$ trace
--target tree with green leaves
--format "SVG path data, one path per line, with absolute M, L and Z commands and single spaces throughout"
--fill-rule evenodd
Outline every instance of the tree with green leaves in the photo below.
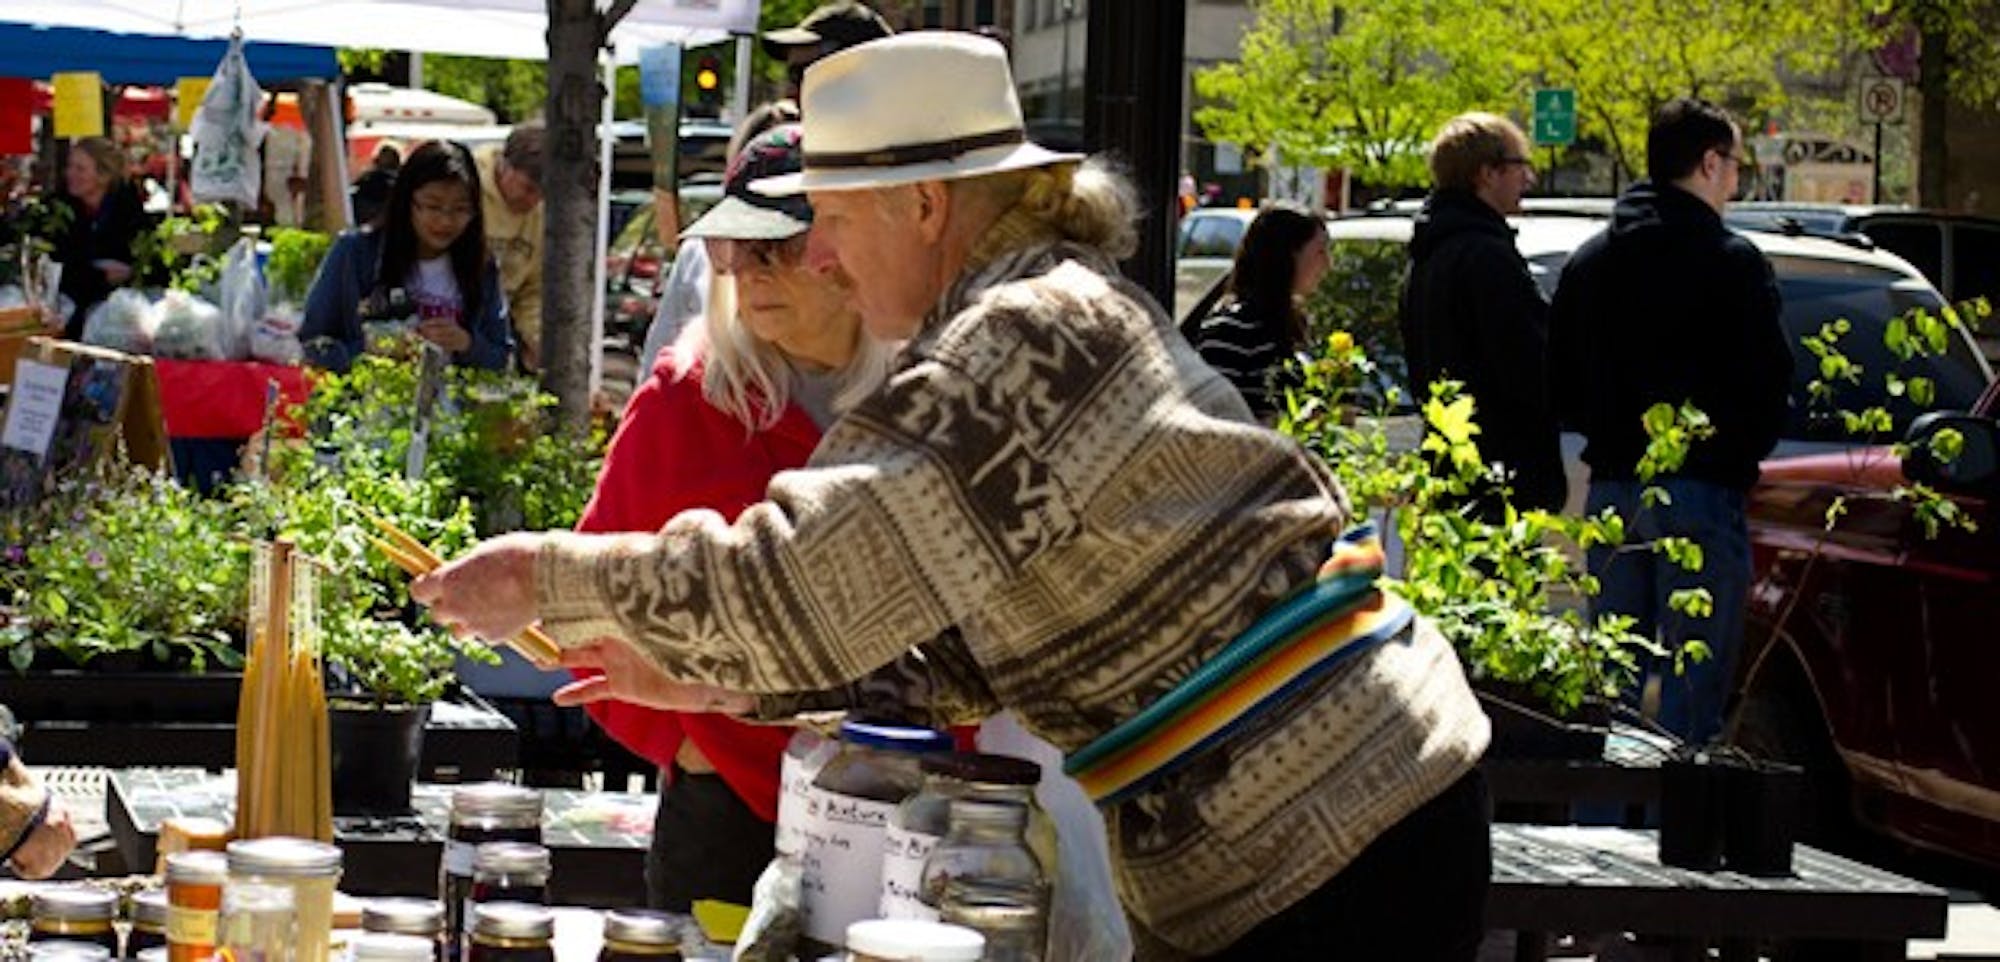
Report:
M 1990 0 L 1870 0 L 1872 21 L 1878 27 L 1872 39 L 1893 43 L 1915 33 L 1918 44 L 1917 84 L 1920 102 L 1917 184 L 1919 203 L 1928 207 L 1949 207 L 1945 186 L 1948 159 L 1947 132 L 1947 107 L 1951 100 L 1973 110 L 1990 109 L 2000 100 L 2000 48 L 1993 39 L 2000 34 L 2000 8 Z
M 1256 21 L 1243 38 L 1241 60 L 1197 72 L 1196 91 L 1214 105 L 1197 110 L 1196 120 L 1212 139 L 1242 145 L 1247 152 L 1290 165 L 1348 168 L 1362 181 L 1385 186 L 1413 186 L 1428 183 L 1422 148 L 1445 119 L 1471 109 L 1505 110 L 1521 102 L 1525 79 L 1514 67 L 1511 51 L 1523 40 L 1510 10 L 1472 0 L 1266 0 L 1256 3 Z

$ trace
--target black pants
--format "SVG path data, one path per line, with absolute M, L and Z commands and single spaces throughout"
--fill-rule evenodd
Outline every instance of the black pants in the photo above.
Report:
M 649 907 L 686 914 L 695 899 L 712 899 L 749 906 L 755 881 L 774 855 L 774 826 L 758 817 L 717 774 L 690 774 L 676 769 L 663 784 L 645 871 Z
M 1483 910 L 1491 871 L 1489 795 L 1483 774 L 1476 768 L 1372 842 L 1354 861 L 1318 890 L 1258 926 L 1213 959 L 1234 962 L 1285 960 L 1411 960 L 1415 962 L 1469 962 L 1476 957 L 1484 933 Z

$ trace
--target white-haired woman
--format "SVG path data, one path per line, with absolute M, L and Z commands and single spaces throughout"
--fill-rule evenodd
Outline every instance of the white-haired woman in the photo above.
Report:
M 412 592 L 457 631 L 502 638 L 537 619 L 580 660 L 608 666 L 600 686 L 619 697 L 771 716 L 802 707 L 801 690 L 835 693 L 922 645 L 929 703 L 968 718 L 999 703 L 1068 755 L 1067 768 L 1105 810 L 1120 894 L 1147 956 L 1470 958 L 1476 949 L 1489 862 L 1485 790 L 1474 768 L 1489 730 L 1448 643 L 1397 599 L 1373 588 L 1381 554 L 1369 539 L 1341 537 L 1346 501 L 1325 470 L 1286 438 L 1256 425 L 1235 389 L 1199 360 L 1154 301 L 1118 276 L 1115 261 L 1133 248 L 1131 188 L 1103 168 L 1026 143 L 1004 49 L 987 39 L 923 32 L 866 44 L 822 60 L 805 75 L 805 171 L 763 189 L 809 191 L 816 216 L 807 262 L 845 268 L 871 335 L 907 340 L 884 387 L 835 422 L 805 471 L 784 473 L 731 527 L 712 514 L 681 515 L 652 537 L 508 536 L 416 583 Z
M 717 273 L 703 322 L 661 353 L 650 375 L 627 404 L 579 532 L 651 532 L 685 509 L 706 508 L 731 519 L 761 498 L 773 474 L 803 466 L 842 399 L 864 395 L 880 382 L 888 349 L 864 338 L 844 273 L 802 260 L 812 212 L 802 198 L 771 199 L 748 191 L 750 181 L 800 169 L 799 129 L 772 125 L 786 114 L 762 108 L 746 119 L 726 177 L 724 200 L 684 232 L 709 246 Z M 585 707 L 618 742 L 662 768 L 662 784 L 646 874 L 650 906 L 685 913 L 700 898 L 748 905 L 755 878 L 772 856 L 780 763 L 790 730 L 709 713 L 686 713 L 600 700 Z

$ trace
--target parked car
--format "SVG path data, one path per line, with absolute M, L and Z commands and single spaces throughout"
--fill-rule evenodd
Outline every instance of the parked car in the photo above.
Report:
M 642 342 L 657 308 L 660 285 L 671 266 L 673 250 L 662 243 L 658 233 L 654 194 L 650 191 L 622 191 L 614 194 L 611 202 L 614 233 L 606 253 L 606 337 L 628 339 L 634 346 Z M 704 178 L 684 183 L 680 191 L 682 226 L 689 224 L 720 200 L 720 184 Z
M 1736 742 L 1758 753 L 1805 765 L 1809 778 L 1808 838 L 1835 832 L 1853 820 L 1908 843 L 2000 868 L 2000 701 L 1990 689 L 2000 670 L 1992 627 L 2000 622 L 2000 459 L 2000 388 L 1991 386 L 1959 416 L 1929 415 L 1913 424 L 1910 437 L 1919 453 L 1934 430 L 1948 425 L 1964 432 L 1964 453 L 1946 469 L 1919 455 L 1904 463 L 1888 447 L 1768 461 L 1748 507 L 1756 575 L 1750 594 Z M 1975 532 L 1945 528 L 1935 538 L 1926 532 L 1913 504 L 1891 493 L 1907 481 L 1923 481 L 1953 500 L 1979 525 Z M 1825 512 L 1842 498 L 1846 514 L 1829 530 Z
M 1231 270 L 1235 253 L 1244 232 L 1257 212 L 1233 207 L 1197 208 L 1184 214 L 1179 222 L 1175 250 L 1176 283 L 1174 313 L 1175 318 L 1186 318 L 1195 303 Z
M 1810 204 L 1779 202 L 1744 202 L 1730 205 L 1725 217 L 1732 226 L 1789 233 L 1860 235 L 1911 263 L 1951 301 L 1956 302 L 1982 296 L 2000 301 L 2000 219 L 1901 206 Z

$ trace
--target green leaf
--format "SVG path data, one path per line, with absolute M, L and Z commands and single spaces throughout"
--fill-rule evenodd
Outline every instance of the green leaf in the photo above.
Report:
M 9 661 L 16 672 L 26 672 L 31 665 L 36 653 L 35 645 L 29 641 L 23 641 L 12 646 L 9 651 Z
M 1942 464 L 1949 464 L 1958 460 L 1964 449 L 1964 435 L 1955 428 L 1941 428 L 1931 435 L 1927 443 L 1927 448 L 1932 458 Z
M 1936 403 L 1935 383 L 1929 378 L 1921 377 L 1913 377 L 1908 382 L 1910 400 L 1920 406 L 1928 408 Z
M 41 596 L 42 605 L 52 618 L 57 619 L 65 618 L 69 614 L 70 606 L 66 598 L 58 591 L 51 591 Z

